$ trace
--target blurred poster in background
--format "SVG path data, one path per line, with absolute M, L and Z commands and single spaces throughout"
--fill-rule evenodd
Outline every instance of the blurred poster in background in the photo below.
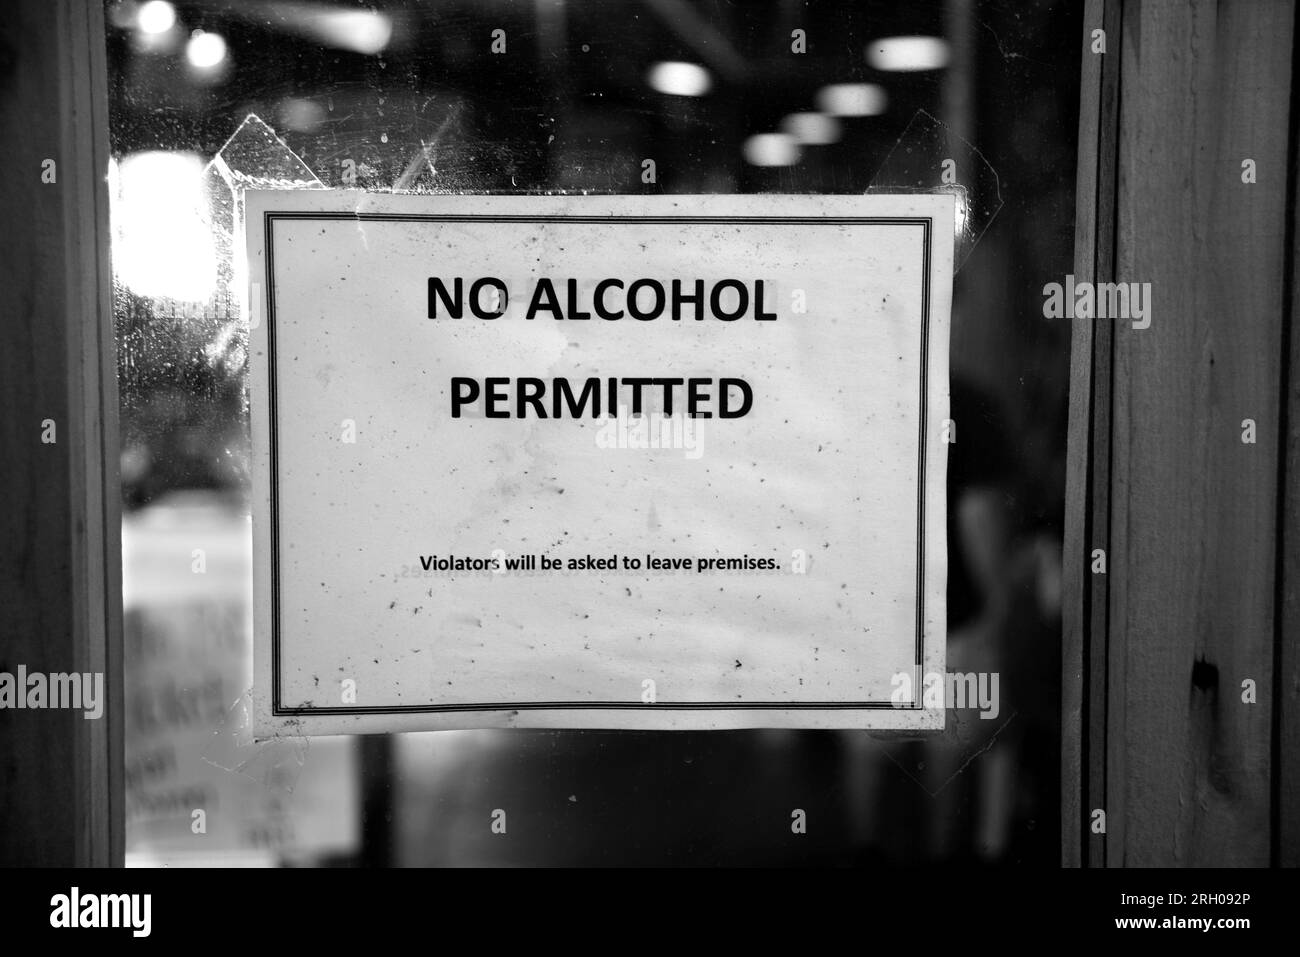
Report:
M 186 865 L 319 863 L 354 854 L 359 844 L 357 752 L 351 739 L 323 737 L 254 743 L 243 699 L 252 681 L 251 611 L 250 607 L 251 539 L 247 515 L 215 492 L 171 493 L 123 520 L 127 851 L 128 865 Z

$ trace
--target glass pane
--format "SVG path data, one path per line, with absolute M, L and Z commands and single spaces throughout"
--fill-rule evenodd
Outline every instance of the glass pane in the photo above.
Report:
M 1081 9 L 1068 0 L 823 3 L 552 0 L 401 2 L 120 2 L 109 2 L 114 261 L 120 365 L 127 669 L 127 845 L 132 863 L 415 864 L 1058 862 L 1059 854 L 1059 606 L 1069 325 L 1043 320 L 1041 285 L 1071 271 Z M 241 316 L 241 238 L 232 234 L 241 190 L 253 186 L 445 193 L 839 193 L 951 190 L 960 196 L 952 334 L 952 415 L 958 426 L 949 464 L 949 671 L 999 674 L 998 713 L 952 712 L 945 733 L 911 739 L 865 733 L 774 731 L 681 733 L 491 731 L 252 742 L 245 696 L 251 680 L 247 331 Z M 510 842 L 493 840 L 488 815 L 508 803 L 515 826 Z M 807 834 L 791 833 L 791 808 L 807 810 Z

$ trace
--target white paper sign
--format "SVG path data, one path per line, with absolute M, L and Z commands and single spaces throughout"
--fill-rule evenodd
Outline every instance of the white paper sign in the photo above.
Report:
M 251 331 L 250 376 L 254 478 L 256 692 L 260 733 L 318 734 L 478 727 L 703 728 L 776 727 L 941 728 L 943 707 L 922 699 L 924 676 L 943 673 L 945 630 L 945 466 L 954 205 L 951 196 L 461 197 L 289 191 L 246 194 Z

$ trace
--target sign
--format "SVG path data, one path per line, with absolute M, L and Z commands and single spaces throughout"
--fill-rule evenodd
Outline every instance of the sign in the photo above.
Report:
M 952 196 L 465 197 L 253 190 L 245 196 L 250 286 L 250 397 L 254 451 L 255 691 L 259 733 L 311 734 L 486 727 L 660 728 L 941 728 L 943 704 L 923 700 L 923 677 L 944 670 L 946 420 L 954 210 Z

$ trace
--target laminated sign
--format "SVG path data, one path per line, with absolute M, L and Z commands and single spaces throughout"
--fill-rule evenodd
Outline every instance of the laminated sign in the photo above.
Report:
M 251 408 L 254 451 L 256 725 L 261 734 L 312 734 L 480 727 L 675 728 L 802 727 L 939 729 L 944 707 L 924 691 L 945 666 L 945 485 L 954 204 L 951 196 L 470 197 L 377 195 L 319 190 L 247 193 Z

